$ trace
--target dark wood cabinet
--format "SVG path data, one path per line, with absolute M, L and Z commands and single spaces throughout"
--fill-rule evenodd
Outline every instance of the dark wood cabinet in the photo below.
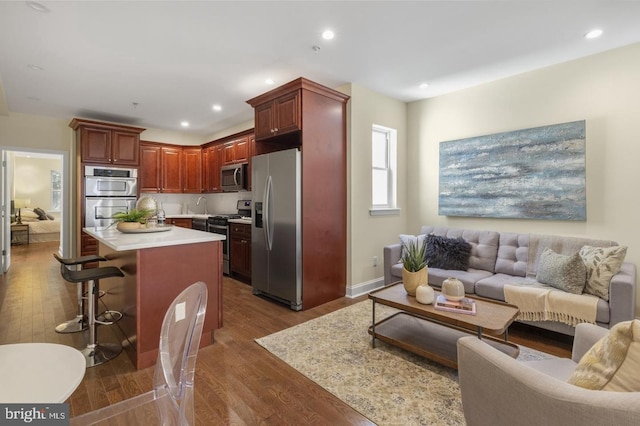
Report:
M 167 224 L 190 229 L 192 228 L 192 219 L 190 218 L 167 218 L 166 221 Z
M 231 276 L 239 278 L 246 282 L 251 283 L 251 224 L 229 223 L 230 229 L 230 270 Z
M 140 145 L 140 134 L 146 129 L 116 124 L 75 118 L 68 124 L 74 131 L 76 150 L 78 154 L 76 158 L 76 182 L 79 193 L 82 198 L 76 203 L 77 227 L 75 235 L 76 249 L 73 255 L 80 256 L 97 254 L 98 250 L 97 240 L 82 231 L 85 226 L 85 198 L 84 166 L 91 164 L 101 164 L 115 166 L 121 166 L 130 168 L 139 166 Z M 83 266 L 87 268 L 98 267 L 98 262 Z
M 223 165 L 235 164 L 239 163 L 248 162 L 249 158 L 249 142 L 247 136 L 243 136 L 243 137 L 229 141 L 224 143 L 223 147 L 224 151 L 224 157 Z
M 203 188 L 204 192 L 221 192 L 220 183 L 220 163 L 223 153 L 224 146 L 220 145 L 210 145 L 202 149 L 202 166 Z
M 141 193 L 154 192 L 161 192 L 161 169 L 162 165 L 161 156 L 161 149 L 160 145 L 141 142 L 140 147 L 140 165 L 138 173 L 138 185 Z
M 161 147 L 161 155 L 162 162 L 161 170 L 161 192 L 166 193 L 183 193 L 183 188 L 182 181 L 183 177 L 182 148 L 178 147 Z
M 306 79 L 300 78 L 247 101 L 255 110 L 255 155 L 296 147 L 301 150 L 302 178 L 301 210 L 302 262 L 302 309 L 308 309 L 338 298 L 345 295 L 347 282 L 347 193 L 346 106 L 349 96 Z
M 183 193 L 201 193 L 203 190 L 202 167 L 202 150 L 199 146 L 192 148 L 183 148 L 182 154 L 183 164 Z
M 80 134 L 76 137 L 80 142 L 80 153 L 82 163 L 101 164 L 108 164 L 116 166 L 139 166 L 139 150 L 140 134 L 144 129 L 137 128 L 79 119 L 74 119 L 69 125 Z
M 140 192 L 179 193 L 183 193 L 183 179 L 182 172 L 183 168 L 182 159 L 182 148 L 178 146 L 173 146 L 144 141 L 140 142 L 140 153 L 139 184 Z
M 261 140 L 270 138 L 274 136 L 283 135 L 294 131 L 301 130 L 301 101 L 300 90 L 295 90 L 289 93 L 275 98 L 255 106 L 255 134 L 256 140 Z

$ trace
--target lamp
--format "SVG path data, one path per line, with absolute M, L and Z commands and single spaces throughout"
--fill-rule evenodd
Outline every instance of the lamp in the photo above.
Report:
M 19 198 L 15 198 L 17 199 L 14 199 L 14 207 L 18 209 L 18 213 L 16 221 L 17 224 L 22 224 L 21 217 L 21 208 L 25 208 L 29 206 L 30 204 L 30 199 Z

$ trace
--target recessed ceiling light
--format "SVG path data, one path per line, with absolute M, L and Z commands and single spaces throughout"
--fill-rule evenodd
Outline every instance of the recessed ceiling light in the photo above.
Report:
M 322 37 L 326 40 L 330 40 L 334 38 L 335 36 L 334 32 L 330 30 L 326 30 L 322 33 Z
M 429 84 L 427 83 L 421 83 L 419 86 L 420 89 L 425 89 L 429 87 Z
M 183 121 L 180 123 L 182 127 L 189 127 L 189 122 L 185 121 Z
M 599 29 L 594 29 L 586 33 L 584 37 L 588 39 L 594 39 L 599 37 L 603 34 L 603 30 Z
M 222 107 L 221 106 L 216 104 L 217 105 L 213 105 L 212 109 L 215 111 L 221 111 L 222 109 Z
M 41 67 L 33 64 L 28 64 L 27 67 L 33 70 L 39 71 L 43 71 L 45 69 Z
M 269 78 L 268 77 L 265 81 L 265 84 L 269 85 L 273 85 L 275 83 L 273 79 Z
M 44 5 L 38 2 L 32 1 L 27 1 L 26 3 L 28 7 L 29 7 L 39 12 L 46 13 L 50 12 L 50 9 Z

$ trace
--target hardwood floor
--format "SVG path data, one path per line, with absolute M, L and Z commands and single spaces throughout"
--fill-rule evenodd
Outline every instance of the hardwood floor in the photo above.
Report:
M 363 296 L 354 299 L 342 298 L 307 311 L 295 312 L 286 307 L 253 295 L 249 286 L 226 276 L 223 280 L 224 327 L 215 332 L 215 344 L 199 350 L 195 381 L 196 396 L 195 405 L 198 424 L 276 424 L 300 424 L 369 425 L 370 421 L 255 343 L 253 340 L 367 299 Z M 82 333 L 59 334 L 54 331 L 54 326 L 76 315 L 76 288 L 60 278 L 59 265 L 51 255 L 57 248 L 57 242 L 12 247 L 12 266 L 6 274 L 0 277 L 0 344 L 23 342 L 52 342 L 82 348 L 86 341 Z M 82 383 L 68 401 L 72 416 L 96 409 L 145 392 L 152 388 L 153 368 L 136 371 L 125 353 L 108 363 L 88 369 Z M 510 340 L 560 356 L 570 356 L 571 338 L 518 324 L 510 329 Z M 99 341 L 119 341 L 111 326 L 100 326 Z

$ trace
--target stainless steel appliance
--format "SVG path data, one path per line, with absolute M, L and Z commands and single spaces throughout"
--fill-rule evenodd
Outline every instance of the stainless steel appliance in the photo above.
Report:
M 208 218 L 202 218 L 198 217 L 198 218 L 194 217 L 193 219 L 192 217 L 192 229 L 203 231 L 207 231 L 207 222 Z
M 302 310 L 301 217 L 301 164 L 300 153 L 296 148 L 262 155 L 254 156 L 252 160 L 252 184 L 254 212 L 252 222 L 252 285 L 254 294 L 261 294 L 288 304 L 294 310 Z
M 209 217 L 207 220 L 207 231 L 225 236 L 227 238 L 222 242 L 223 252 L 223 273 L 229 276 L 230 268 L 229 256 L 230 250 L 230 235 L 228 221 L 230 219 L 242 217 L 238 214 L 217 214 Z
M 110 168 L 95 166 L 85 166 L 85 197 L 137 197 L 137 169 L 114 168 Z
M 119 212 L 128 212 L 136 206 L 137 186 L 137 169 L 94 166 L 85 166 L 85 191 L 85 216 L 84 227 L 91 227 L 106 228 L 113 223 L 112 215 Z
M 247 189 L 247 183 L 248 175 L 247 177 L 248 163 L 240 163 L 238 164 L 234 164 L 221 167 L 221 189 L 226 192 L 235 192 Z

